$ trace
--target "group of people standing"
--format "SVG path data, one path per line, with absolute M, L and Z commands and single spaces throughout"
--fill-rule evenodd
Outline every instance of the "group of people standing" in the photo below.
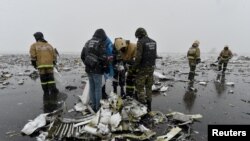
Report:
M 187 53 L 187 57 L 189 62 L 190 71 L 188 76 L 188 80 L 192 82 L 193 81 L 194 81 L 195 72 L 196 68 L 196 65 L 200 63 L 201 62 L 200 55 L 200 51 L 199 46 L 200 42 L 197 40 L 196 40 L 189 49 Z M 231 51 L 228 46 L 229 45 L 225 45 L 224 49 L 221 51 L 217 59 L 218 65 L 218 71 L 225 73 L 226 69 L 227 69 L 227 65 L 229 61 L 233 56 L 232 52 Z
M 107 79 L 112 78 L 113 92 L 118 93 L 117 87 L 120 86 L 120 94 L 122 98 L 129 96 L 134 98 L 143 104 L 147 105 L 149 112 L 151 109 L 152 95 L 153 75 L 157 54 L 157 45 L 155 41 L 149 37 L 145 29 L 140 27 L 135 32 L 135 37 L 138 38 L 137 43 L 133 43 L 121 37 L 115 38 L 114 43 L 113 44 L 103 29 L 97 29 L 91 39 L 86 42 L 81 53 L 81 58 L 85 66 L 85 70 L 88 76 L 90 89 L 89 93 L 92 109 L 97 112 L 100 107 L 100 100 L 107 97 L 105 90 L 105 84 L 103 87 L 102 85 L 104 75 L 105 83 Z M 59 92 L 56 86 L 53 73 L 53 68 L 55 67 L 57 59 L 57 52 L 44 38 L 43 33 L 37 31 L 34 35 L 36 42 L 31 45 L 30 49 L 31 63 L 39 71 L 42 88 L 45 96 Z M 187 53 L 187 57 L 189 62 L 190 70 L 188 78 L 192 83 L 194 80 L 196 65 L 201 62 L 199 46 L 200 42 L 196 40 L 189 49 Z M 232 53 L 227 45 L 226 45 L 218 57 L 218 70 L 225 73 L 228 61 L 232 58 Z
M 139 39 L 137 43 L 133 43 L 120 37 L 115 39 L 114 43 L 113 45 L 103 29 L 97 29 L 94 34 L 92 38 L 88 40 L 83 48 L 81 55 L 82 60 L 85 65 L 85 70 L 88 75 L 90 87 L 90 92 L 89 92 L 91 103 L 92 101 L 92 107 L 94 111 L 98 110 L 100 106 L 100 100 L 105 97 L 105 84 L 102 88 L 102 82 L 103 74 L 105 80 L 112 77 L 113 90 L 116 94 L 118 91 L 117 89 L 120 85 L 120 95 L 124 98 L 128 96 L 135 98 L 140 102 L 148 106 L 148 109 L 151 110 L 152 92 L 151 88 L 153 84 L 153 73 L 156 59 L 157 55 L 157 46 L 155 41 L 148 37 L 146 30 L 143 28 L 138 28 L 135 33 L 135 37 Z M 144 87 L 147 89 L 144 91 Z

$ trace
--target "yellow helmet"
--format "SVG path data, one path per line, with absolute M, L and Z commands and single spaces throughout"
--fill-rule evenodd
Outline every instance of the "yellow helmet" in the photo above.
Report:
M 121 38 L 116 38 L 114 44 L 117 51 L 118 49 L 118 52 L 121 48 L 126 47 L 127 47 L 126 40 L 125 40 Z
M 201 43 L 197 40 L 196 40 L 193 42 L 199 45 Z
M 199 46 L 200 42 L 197 40 L 195 40 L 192 45 L 192 46 L 197 47 Z

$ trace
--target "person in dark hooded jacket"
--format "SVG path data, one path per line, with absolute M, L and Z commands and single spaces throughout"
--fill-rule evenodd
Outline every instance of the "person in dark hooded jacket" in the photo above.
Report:
M 86 43 L 82 50 L 81 54 L 81 58 L 83 62 L 85 65 L 85 70 L 88 75 L 90 89 L 89 94 L 92 105 L 91 105 L 94 111 L 98 111 L 100 107 L 100 101 L 102 98 L 102 74 L 103 76 L 105 70 L 108 66 L 107 60 L 107 56 L 105 50 L 105 41 L 107 38 L 105 31 L 102 29 L 97 29 L 94 34 L 92 38 L 86 42 Z

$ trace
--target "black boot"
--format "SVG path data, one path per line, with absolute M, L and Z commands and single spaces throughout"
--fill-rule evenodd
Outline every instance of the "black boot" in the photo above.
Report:
M 105 85 L 103 85 L 102 90 L 102 99 L 107 99 L 108 97 L 105 90 L 106 90 L 105 87 L 106 89 Z
M 219 71 L 223 70 L 222 69 L 222 67 L 219 63 L 218 70 Z
M 43 86 L 42 84 L 42 90 L 43 88 L 44 95 L 49 95 L 49 90 L 48 86 L 44 84 Z
M 113 92 L 117 94 L 117 86 L 113 86 Z
M 126 96 L 123 86 L 119 86 L 121 87 L 120 94 L 121 92 L 121 97 L 125 97 Z
M 188 80 L 192 81 L 191 80 L 191 73 L 189 73 L 188 78 Z
M 223 73 L 225 73 L 226 69 L 227 68 L 223 68 L 222 74 Z
M 193 81 L 194 81 L 194 74 L 190 72 L 188 78 L 188 80 Z
M 151 110 L 151 101 L 148 100 L 147 103 L 148 112 L 152 111 Z
M 49 87 L 50 93 L 53 94 L 58 94 L 59 92 L 59 91 L 56 86 L 56 84 L 50 84 L 48 85 Z

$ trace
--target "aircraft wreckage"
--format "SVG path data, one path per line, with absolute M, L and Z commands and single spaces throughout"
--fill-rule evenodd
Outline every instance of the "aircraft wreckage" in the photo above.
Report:
M 37 141 L 67 140 L 77 139 L 82 140 L 114 140 L 118 139 L 139 140 L 154 140 L 159 141 L 180 140 L 191 140 L 192 136 L 192 131 L 190 125 L 195 120 L 202 118 L 202 115 L 186 115 L 182 113 L 176 112 L 165 114 L 159 111 L 154 111 L 148 112 L 147 107 L 131 97 L 122 98 L 116 94 L 112 92 L 108 95 L 108 99 L 101 100 L 101 107 L 96 114 L 87 103 L 89 98 L 87 93 L 89 88 L 88 82 L 87 81 L 83 94 L 79 96 L 80 102 L 75 105 L 73 109 L 67 111 L 67 113 L 80 112 L 82 116 L 75 118 L 69 118 L 64 116 L 65 112 L 64 107 L 50 113 L 45 113 L 41 114 L 26 124 L 21 131 L 24 135 L 31 135 L 38 132 L 40 135 L 36 137 Z M 161 135 L 157 135 L 157 133 L 151 129 L 153 124 L 154 127 L 161 124 L 165 124 L 167 125 L 165 134 Z

